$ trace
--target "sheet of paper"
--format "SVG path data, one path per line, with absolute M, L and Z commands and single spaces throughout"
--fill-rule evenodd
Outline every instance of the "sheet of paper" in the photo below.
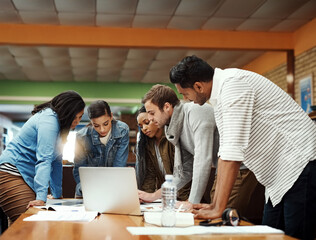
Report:
M 66 221 L 85 222 L 89 222 L 93 220 L 97 215 L 98 217 L 98 212 L 90 211 L 83 211 L 77 212 L 79 211 L 74 212 L 70 211 L 39 211 L 38 213 L 31 216 L 23 219 L 23 221 Z
M 46 205 L 60 205 L 69 206 L 82 205 L 83 203 L 83 199 L 47 199 Z
M 141 211 L 144 212 L 157 212 L 162 211 L 162 204 L 160 203 L 156 203 L 152 202 L 154 203 L 142 203 L 140 206 Z
M 162 211 L 162 206 L 161 199 L 157 199 L 156 201 L 149 203 L 142 203 L 140 204 L 140 208 L 142 212 L 157 212 Z M 184 212 L 185 209 L 181 208 L 180 211 L 180 212 Z M 177 211 L 177 208 L 176 209 Z
M 46 210 L 58 211 L 69 212 L 84 212 L 85 210 L 84 206 L 83 205 L 79 206 L 75 206 L 53 205 L 46 205 L 44 206 L 33 206 L 36 208 Z
M 176 227 L 184 227 L 193 226 L 194 224 L 194 216 L 192 213 L 188 213 L 178 212 L 180 213 L 176 213 Z M 144 219 L 146 223 L 148 223 L 156 225 L 161 226 L 161 218 L 162 212 L 144 212 Z
M 47 199 L 46 205 L 44 206 L 34 206 L 35 208 L 47 210 L 60 211 L 74 212 L 85 211 L 85 210 L 82 199 Z
M 184 235 L 207 234 L 283 234 L 284 232 L 280 230 L 266 226 L 239 226 L 235 227 L 225 226 L 219 227 L 211 226 L 207 227 L 199 226 L 193 226 L 185 228 L 174 227 L 170 228 L 162 227 L 127 227 L 127 230 L 133 235 Z

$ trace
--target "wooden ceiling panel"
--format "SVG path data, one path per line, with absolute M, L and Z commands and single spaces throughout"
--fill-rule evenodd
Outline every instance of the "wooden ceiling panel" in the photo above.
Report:
M 30 56 L 32 57 L 15 57 L 15 60 L 19 66 L 26 67 L 30 67 L 34 68 L 39 67 L 43 67 L 43 65 L 42 58 L 38 57 L 34 57 Z
M 221 1 L 222 0 L 193 0 L 195 1 L 189 0 L 182 0 L 179 4 L 175 13 L 176 16 L 200 16 L 198 17 L 205 16 L 210 16 L 215 12 L 219 5 Z
M 46 12 L 51 11 L 51 12 L 55 11 L 54 0 L 26 0 L 28 1 L 22 0 L 12 0 L 12 1 L 16 8 L 20 10 L 21 11 L 44 11 Z
M 46 24 L 59 25 L 59 20 L 57 14 L 54 12 L 39 12 L 41 13 L 30 11 L 20 11 L 20 16 L 23 22 L 27 24 L 39 24 L 37 23 Z
M 36 67 L 23 67 L 23 71 L 29 80 L 30 79 L 31 81 L 35 81 L 44 82 L 51 81 L 51 79 L 47 71 L 44 67 L 34 66 Z
M 84 57 L 82 58 L 72 58 L 71 61 L 71 66 L 75 68 L 86 67 L 90 67 L 94 69 L 96 69 L 97 63 L 97 59 L 95 58 L 88 57 Z
M 256 12 L 251 16 L 252 18 L 271 19 L 283 19 L 294 13 L 298 8 L 307 2 L 309 1 L 307 0 L 276 0 L 267 0 L 267 1 L 263 3 L 263 5 L 258 8 Z
M 103 69 L 121 69 L 125 61 L 125 59 L 118 59 L 118 58 L 113 60 L 111 59 L 99 59 L 98 64 L 98 68 Z
M 7 78 L 5 79 L 12 80 L 22 80 L 20 81 L 26 80 L 26 81 L 30 80 L 21 69 L 17 69 L 14 71 L 8 72 L 4 72 L 4 74 L 3 75 Z
M 72 47 L 70 48 L 69 49 L 69 53 L 71 58 L 83 58 L 92 57 L 96 59 L 98 56 L 98 49 L 96 48 L 86 48 Z
M 196 17 L 174 16 L 169 23 L 167 27 L 167 28 L 174 29 L 193 30 L 198 29 L 207 21 L 207 17 Z
M 218 9 L 213 16 L 215 17 L 224 18 L 247 18 L 253 14 L 266 0 L 250 0 L 252 1 L 246 0 L 237 0 L 239 1 L 233 0 L 225 0 L 227 1 L 223 1 L 223 3 Z
M 281 21 L 281 22 L 270 29 L 270 31 L 281 32 L 291 32 L 296 30 L 294 29 L 298 29 L 301 26 L 307 23 L 308 21 L 309 20 L 295 19 L 288 19 Z
M 208 59 L 217 51 L 211 50 L 191 50 L 187 51 L 185 55 L 188 56 L 194 55 L 198 56 L 203 59 Z
M 37 48 L 41 55 L 46 58 L 55 57 L 60 57 L 58 58 L 65 57 L 69 57 L 69 52 L 68 48 L 62 47 L 50 47 L 42 46 Z
M 22 46 L 12 45 L 8 47 L 8 48 L 12 55 L 14 55 L 16 57 L 32 57 L 30 56 L 36 57 L 40 57 L 39 51 L 38 51 L 36 47 L 30 47 Z
M 102 14 L 97 14 L 96 19 L 96 25 L 99 26 L 118 27 L 126 27 L 128 28 L 132 26 L 133 18 L 134 20 L 134 15 L 124 15 Z
M 72 69 L 67 63 L 67 65 L 59 67 L 52 67 L 46 68 L 47 71 L 50 75 L 55 76 L 72 76 Z
M 160 50 L 156 57 L 157 60 L 176 60 L 176 61 L 183 58 L 185 56 L 186 50 L 171 50 L 173 51 L 167 50 Z
M 175 65 L 176 64 L 175 61 L 171 60 L 154 60 L 151 64 L 149 68 L 149 70 L 154 70 L 152 71 L 156 70 L 171 69 L 171 67 Z
M 166 28 L 171 18 L 170 16 L 154 16 L 140 15 L 136 15 L 133 20 L 132 27 L 139 28 Z
M 10 55 L 11 56 L 4 57 L 3 55 L 0 59 L 0 66 L 11 66 L 16 65 L 16 62 L 14 58 Z
M 123 67 L 123 69 L 148 69 L 148 66 L 150 62 L 146 59 L 142 61 L 143 60 L 134 61 L 136 60 L 131 59 L 127 59 L 124 64 Z
M 237 30 L 242 31 L 253 31 L 264 32 L 268 31 L 276 25 L 280 23 L 283 20 L 277 19 L 258 19 L 251 18 L 246 20 L 237 27 Z
M 58 14 L 59 20 L 61 25 L 66 25 L 85 26 L 94 26 L 95 24 L 95 14 L 93 13 L 65 13 L 61 12 L 59 13 Z
M 311 19 L 315 18 L 316 8 L 316 1 L 314 0 L 310 0 L 304 4 L 300 5 L 302 6 L 300 7 L 287 18 L 294 19 Z
M 58 12 L 65 12 L 70 13 L 68 12 L 87 13 L 94 13 L 96 8 L 95 1 L 93 0 L 55 0 L 55 5 Z M 19 0 L 22 1 L 24 0 Z M 42 0 L 37 0 L 40 1 Z
M 15 6 L 13 4 L 11 0 L 3 0 L 1 1 L 0 2 L 0 6 L 1 12 L 13 11 L 15 10 Z
M 141 81 L 141 82 L 148 83 L 169 83 L 169 70 L 151 70 L 147 71 L 144 77 Z
M 150 61 L 155 58 L 159 50 L 155 49 L 130 49 L 127 56 L 127 59 L 132 59 L 136 60 L 137 59 L 141 60 L 148 59 Z
M 171 16 L 175 11 L 177 7 L 180 0 L 158 0 L 160 1 L 154 0 L 139 0 L 137 8 L 136 13 L 142 15 L 158 15 Z
M 205 30 L 212 30 L 210 29 L 217 30 L 227 30 L 231 31 L 234 30 L 243 23 L 246 19 L 247 18 L 226 18 L 210 17 L 207 22 L 203 25 L 202 29 Z
M 101 48 L 99 49 L 99 53 L 98 55 L 99 59 L 104 59 L 102 58 L 114 60 L 117 59 L 125 59 L 128 53 L 129 49 L 125 48 Z
M 106 13 L 113 14 L 128 15 L 132 15 L 135 13 L 138 1 L 139 0 L 96 0 L 96 9 L 97 13 Z
M 52 57 L 50 58 L 43 58 L 43 63 L 48 69 L 52 67 L 60 67 L 67 66 L 71 67 L 70 62 L 70 61 L 69 57 Z
M 10 11 L 2 10 L 1 8 L 0 13 L 0 22 L 9 23 L 22 23 L 22 22 L 21 18 L 17 12 L 13 10 L 8 10 Z
M 12 54 L 8 47 L 9 46 L 1 46 L 0 44 L 0 54 L 1 58 L 5 59 L 10 58 L 12 58 Z

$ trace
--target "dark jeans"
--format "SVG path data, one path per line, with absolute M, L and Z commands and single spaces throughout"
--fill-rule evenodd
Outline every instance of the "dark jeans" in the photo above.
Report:
M 1 207 L 0 209 L 0 236 L 8 227 L 8 222 L 7 217 L 4 213 Z
M 283 230 L 286 234 L 299 239 L 315 239 L 316 223 L 316 160 L 315 160 L 308 163 L 299 177 L 292 187 L 284 196 L 281 202 L 274 207 L 272 205 L 270 200 L 265 204 L 263 220 L 263 224 L 266 225 Z

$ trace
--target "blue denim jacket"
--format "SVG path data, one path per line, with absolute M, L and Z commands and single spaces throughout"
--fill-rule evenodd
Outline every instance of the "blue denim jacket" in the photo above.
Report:
M 95 129 L 90 125 L 80 130 L 77 134 L 75 164 L 73 171 L 74 177 L 77 184 L 76 189 L 76 196 L 82 196 L 79 174 L 79 167 L 85 166 L 96 167 L 125 167 L 127 160 L 128 156 L 129 138 L 129 128 L 127 124 L 121 121 L 112 120 L 111 136 L 106 145 L 102 144 L 100 140 L 99 135 Z
M 36 200 L 41 200 L 46 202 L 48 187 L 50 186 L 52 194 L 54 198 L 60 198 L 62 194 L 62 166 L 61 151 L 58 151 L 57 147 L 60 142 L 60 128 L 57 114 L 52 109 L 48 108 L 33 115 L 24 125 L 16 137 L 10 142 L 5 150 L 0 157 L 0 164 L 5 163 L 9 163 L 13 165 L 17 168 L 24 180 L 28 185 L 36 193 Z

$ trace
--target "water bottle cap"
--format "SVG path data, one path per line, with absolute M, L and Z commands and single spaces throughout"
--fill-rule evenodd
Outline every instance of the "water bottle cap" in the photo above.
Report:
M 173 180 L 173 175 L 165 175 L 165 180 Z

